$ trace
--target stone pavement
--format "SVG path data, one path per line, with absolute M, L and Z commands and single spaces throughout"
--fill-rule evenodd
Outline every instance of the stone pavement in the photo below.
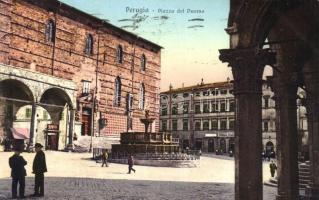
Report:
M 217 158 L 205 157 L 201 157 L 201 166 L 198 168 L 188 168 L 184 169 L 178 168 L 151 167 L 139 166 L 135 166 L 137 172 L 132 174 L 126 174 L 128 166 L 119 164 L 112 164 L 107 168 L 101 168 L 99 163 L 89 160 L 91 154 L 82 154 L 58 152 L 53 152 L 46 152 L 49 173 L 46 174 L 45 183 L 46 192 L 44 198 L 37 198 L 39 199 L 94 199 L 153 200 L 169 199 L 178 200 L 205 200 L 209 199 L 216 200 L 223 200 L 234 199 L 234 161 Z M 11 185 L 11 181 L 9 177 L 10 171 L 8 164 L 8 159 L 12 153 L 6 153 L 0 152 L 0 196 L 10 197 Z M 28 162 L 27 172 L 26 195 L 33 193 L 33 177 L 31 173 L 32 160 L 35 154 L 22 153 Z M 275 199 L 276 188 L 264 187 L 264 200 L 271 200 Z M 269 172 L 266 164 L 264 174 L 266 179 Z

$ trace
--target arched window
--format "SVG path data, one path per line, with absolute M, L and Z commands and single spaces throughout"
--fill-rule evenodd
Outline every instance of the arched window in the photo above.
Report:
M 122 63 L 123 61 L 123 50 L 121 45 L 119 45 L 117 49 L 117 56 L 116 54 L 117 61 L 118 63 Z
M 119 107 L 121 103 L 121 82 L 120 77 L 117 77 L 115 80 L 115 86 L 114 105 Z
M 146 67 L 146 58 L 144 54 L 143 54 L 141 58 L 141 70 L 144 71 L 145 71 Z
M 55 42 L 55 36 L 56 30 L 54 21 L 50 19 L 46 25 L 45 34 L 45 38 L 47 42 Z
M 139 109 L 144 109 L 145 107 L 145 87 L 143 82 L 141 85 L 140 83 L 139 96 Z
M 93 36 L 90 34 L 89 34 L 86 39 L 85 49 L 85 53 L 88 55 L 92 55 L 93 53 Z

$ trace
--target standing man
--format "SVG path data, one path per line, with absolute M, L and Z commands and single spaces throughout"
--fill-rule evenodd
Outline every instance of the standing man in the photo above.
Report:
M 101 157 L 102 159 L 102 168 L 105 164 L 106 167 L 108 167 L 107 161 L 108 157 L 107 149 L 105 149 L 105 151 L 104 149 Z
M 33 195 L 31 196 L 37 197 L 44 196 L 44 173 L 47 172 L 46 161 L 44 152 L 42 151 L 42 147 L 43 147 L 40 143 L 36 143 L 35 146 L 36 155 L 33 162 L 33 172 L 35 175 L 35 184 L 34 189 L 35 191 Z
M 134 174 L 136 170 L 134 169 L 133 168 L 134 160 L 132 155 L 130 154 L 128 158 L 128 166 L 129 170 L 128 174 L 132 173 L 131 172 L 131 170 L 133 170 Z
M 277 168 L 276 164 L 272 161 L 271 160 L 270 167 L 271 177 L 274 177 L 275 172 L 277 169 Z
M 24 194 L 25 190 L 25 181 L 26 171 L 24 167 L 27 163 L 21 155 L 20 157 L 20 154 L 22 151 L 21 147 L 15 147 L 15 150 L 14 155 L 9 158 L 9 165 L 11 169 L 12 185 L 12 198 L 17 198 L 17 188 L 19 183 L 19 198 L 25 198 Z

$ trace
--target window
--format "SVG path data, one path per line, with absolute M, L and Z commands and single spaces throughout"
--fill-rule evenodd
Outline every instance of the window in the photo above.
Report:
M 264 124 L 264 131 L 268 131 L 268 121 L 265 121 Z
M 217 102 L 212 102 L 211 105 L 211 112 L 217 112 L 218 110 L 218 102 L 216 101 Z
M 218 121 L 216 120 L 212 120 L 211 124 L 212 123 L 211 125 L 212 127 L 212 130 L 218 130 Z
M 183 107 L 183 114 L 188 114 L 189 110 L 189 103 L 188 102 L 184 102 Z
M 30 118 L 31 116 L 31 108 L 26 108 L 25 111 L 25 116 L 26 118 Z
M 165 107 L 162 107 L 161 112 L 161 114 L 162 116 L 166 116 L 167 114 L 167 108 L 165 104 Z
M 189 93 L 184 93 L 183 96 L 185 98 L 189 97 Z
M 115 80 L 115 90 L 114 101 L 114 105 L 118 107 L 120 106 L 121 100 L 121 81 L 119 77 L 118 76 Z
M 265 108 L 269 108 L 269 97 L 264 97 L 264 102 L 265 102 L 264 106 Z
M 207 102 L 206 101 L 203 105 L 203 112 L 205 113 L 209 113 L 209 103 Z
M 209 121 L 207 120 L 206 119 L 203 123 L 203 130 L 209 130 Z
M 121 45 L 119 45 L 117 49 L 117 54 L 116 55 L 117 61 L 118 63 L 122 63 L 123 61 L 123 50 Z
M 177 131 L 177 120 L 172 120 L 172 129 L 173 131 Z
M 227 120 L 226 119 L 222 119 L 220 123 L 220 130 L 226 130 L 227 128 Z
M 197 103 L 195 105 L 195 113 L 197 114 L 201 113 L 200 105 L 201 104 Z
M 126 99 L 126 107 L 127 111 L 131 111 L 132 110 L 133 102 L 133 94 L 128 93 Z
M 183 119 L 183 131 L 188 131 L 188 119 Z
M 203 91 L 203 96 L 209 96 L 210 94 L 209 90 L 205 91 Z
M 234 90 L 230 89 L 232 90 L 229 90 L 229 94 L 234 94 Z
M 90 81 L 84 81 L 86 80 L 82 81 L 82 93 L 85 94 L 89 94 L 90 92 Z
M 195 121 L 195 130 L 201 130 L 201 121 Z
M 220 106 L 220 111 L 223 112 L 227 111 L 226 110 L 226 101 L 221 101 L 220 104 L 221 108 Z
M 43 110 L 43 119 L 46 120 L 48 119 L 48 114 L 46 110 Z
M 227 90 L 225 88 L 224 90 L 220 90 L 220 94 L 222 95 L 226 95 L 227 94 Z
M 235 110 L 235 102 L 234 101 L 230 101 L 229 104 L 229 110 L 230 112 L 234 112 Z
M 196 92 L 195 95 L 196 97 L 200 97 L 200 92 Z
M 162 122 L 162 131 L 167 131 L 167 122 L 168 121 L 164 120 Z
M 85 50 L 85 54 L 90 55 L 94 54 L 93 53 L 93 36 L 90 34 L 89 34 L 86 39 Z
M 230 120 L 229 121 L 229 130 L 234 130 L 235 121 L 232 119 Z
M 144 71 L 145 71 L 146 67 L 146 58 L 144 54 L 143 54 L 141 58 L 141 70 Z
M 172 107 L 172 115 L 177 115 L 178 113 L 178 105 L 177 104 L 173 104 Z
M 140 92 L 139 97 L 139 109 L 142 109 L 140 110 L 144 109 L 145 105 L 145 87 L 143 82 L 141 85 L 140 83 L 140 87 L 139 94 Z
M 53 42 L 51 43 L 55 42 L 55 35 L 56 31 L 55 24 L 53 20 L 49 20 L 46 26 L 45 33 L 45 38 L 47 42 Z

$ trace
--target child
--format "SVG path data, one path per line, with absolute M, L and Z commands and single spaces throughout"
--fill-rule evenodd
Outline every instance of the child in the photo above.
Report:
M 26 171 L 24 166 L 28 164 L 27 163 L 22 156 L 20 156 L 22 149 L 21 147 L 15 147 L 14 152 L 15 150 L 14 155 L 9 158 L 9 165 L 11 169 L 12 185 L 12 198 L 17 198 L 17 188 L 19 183 L 19 198 L 25 198 L 24 194 L 25 190 L 25 181 Z

